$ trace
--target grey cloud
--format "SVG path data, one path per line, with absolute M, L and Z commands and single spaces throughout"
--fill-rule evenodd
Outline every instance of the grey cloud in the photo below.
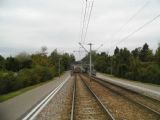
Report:
M 72 52 L 74 50 L 79 48 L 78 43 L 80 40 L 81 23 L 82 0 L 44 0 L 0 0 L 0 54 L 6 55 L 16 54 L 19 52 L 24 51 L 33 53 L 34 52 L 44 45 L 48 47 L 48 51 L 50 52 L 56 48 L 61 49 L 65 51 Z M 128 20 L 139 9 L 146 3 L 146 0 L 99 0 L 95 2 L 92 14 L 87 36 L 86 43 L 91 42 L 95 43 L 94 48 L 98 47 L 102 42 L 105 46 L 100 50 L 106 50 L 112 46 L 114 42 L 119 40 L 123 38 L 135 30 L 140 26 L 160 13 L 160 0 L 150 0 L 144 9 L 122 30 L 117 34 L 115 34 Z M 120 47 L 127 47 L 130 49 L 143 45 L 147 41 L 153 50 L 156 48 L 158 44 L 160 36 L 159 34 L 160 28 L 159 18 L 125 41 L 117 45 Z M 78 59 L 78 55 L 76 54 L 76 55 Z M 84 3 L 83 6 L 84 9 Z

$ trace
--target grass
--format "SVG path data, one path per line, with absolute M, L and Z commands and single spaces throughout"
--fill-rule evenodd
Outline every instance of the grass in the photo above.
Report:
M 49 81 L 48 81 L 41 83 L 31 86 L 24 88 L 21 89 L 16 91 L 11 92 L 6 94 L 0 95 L 0 102 L 2 102 L 17 96 L 30 90 L 40 86 L 47 83 L 51 81 L 50 79 Z M 52 81 L 54 79 L 53 77 Z

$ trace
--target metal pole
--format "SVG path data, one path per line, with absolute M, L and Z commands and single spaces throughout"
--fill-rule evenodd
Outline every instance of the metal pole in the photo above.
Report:
M 91 82 L 91 78 L 92 66 L 92 54 L 91 56 L 92 50 L 92 43 L 87 44 L 90 45 L 90 75 L 89 73 L 90 78 L 90 82 Z
M 90 78 L 90 83 L 91 81 L 91 77 L 92 65 L 92 45 L 94 44 L 90 43 L 87 45 L 90 45 L 90 51 L 88 52 L 88 50 L 80 43 L 79 42 L 80 47 L 81 45 L 83 49 L 84 47 L 84 49 L 88 54 L 89 53 L 90 56 L 89 64 L 91 64 L 89 66 L 90 70 L 89 74 Z

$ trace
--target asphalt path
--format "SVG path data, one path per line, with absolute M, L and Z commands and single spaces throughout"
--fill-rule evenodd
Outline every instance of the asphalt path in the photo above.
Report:
M 43 85 L 28 91 L 20 95 L 8 100 L 4 102 L 0 103 L 0 120 L 14 120 L 21 119 L 27 113 L 38 103 L 44 98 L 54 89 L 67 78 L 70 74 L 70 73 L 71 72 L 67 71 L 59 78 L 60 77 L 55 78 L 51 81 Z

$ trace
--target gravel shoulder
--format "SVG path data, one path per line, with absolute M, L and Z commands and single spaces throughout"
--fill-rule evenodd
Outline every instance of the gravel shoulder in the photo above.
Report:
M 19 119 L 26 113 L 41 100 L 46 96 L 62 82 L 71 74 L 69 73 L 71 72 L 67 71 L 59 78 L 58 77 L 53 79 L 53 80 L 41 86 L 24 93 L 18 96 L 1 103 L 0 104 L 0 119 L 3 120 L 14 120 Z
M 69 120 L 71 116 L 71 109 L 72 103 L 73 87 L 73 83 L 74 77 L 72 76 L 64 85 L 58 92 L 50 101 L 42 110 L 37 116 L 35 119 L 36 120 Z
M 112 77 L 106 75 L 101 73 L 97 73 L 97 77 L 101 78 L 109 82 L 113 83 L 117 85 L 119 85 L 132 90 L 139 93 L 143 95 L 145 95 L 149 97 L 153 98 L 160 101 L 160 86 L 156 85 L 152 85 L 138 82 L 132 81 L 131 81 L 124 79 Z

